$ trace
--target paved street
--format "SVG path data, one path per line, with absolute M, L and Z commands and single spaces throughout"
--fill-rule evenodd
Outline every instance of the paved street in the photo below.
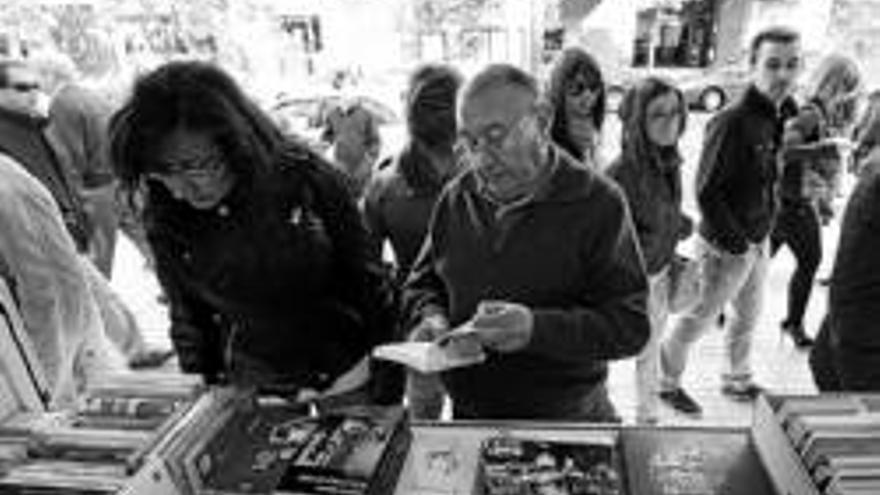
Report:
M 757 380 L 774 392 L 794 393 L 813 392 L 814 388 L 807 368 L 805 352 L 797 350 L 788 339 L 780 339 L 779 322 L 784 317 L 786 298 L 786 285 L 793 268 L 793 258 L 787 250 L 782 250 L 772 263 L 764 313 L 754 341 L 754 366 Z M 684 385 L 704 407 L 704 417 L 699 423 L 710 424 L 747 425 L 751 419 L 749 406 L 731 402 L 721 396 L 719 377 L 723 357 L 722 340 L 723 332 L 719 330 L 709 334 L 694 347 Z M 151 342 L 168 346 L 167 329 L 167 316 L 156 298 L 158 293 L 155 281 L 132 245 L 123 237 L 118 248 L 113 284 L 133 307 Z M 634 412 L 634 366 L 632 360 L 613 364 L 610 382 L 612 397 L 625 419 L 631 419 Z M 706 114 L 692 114 L 683 147 L 685 156 L 684 181 L 687 210 L 695 214 L 693 198 L 693 176 Z M 809 334 L 815 332 L 825 308 L 826 288 L 817 285 L 810 304 L 806 324 Z M 828 273 L 837 235 L 836 224 L 824 229 L 826 255 L 819 272 L 820 277 Z M 614 119 L 610 119 L 605 135 L 607 149 L 615 149 L 619 129 Z M 663 409 L 661 419 L 663 423 L 693 423 L 690 419 L 677 415 L 669 409 Z

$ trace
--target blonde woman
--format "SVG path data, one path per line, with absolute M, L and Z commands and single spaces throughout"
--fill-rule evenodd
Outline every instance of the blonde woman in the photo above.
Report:
M 789 282 L 787 313 L 781 324 L 781 331 L 790 337 L 796 346 L 802 348 L 809 347 L 813 342 L 804 329 L 803 320 L 811 293 L 815 275 L 822 256 L 820 217 L 828 214 L 828 195 L 834 188 L 834 183 L 842 168 L 840 141 L 832 138 L 833 129 L 849 128 L 854 119 L 857 100 L 861 93 L 861 76 L 855 63 L 848 57 L 832 55 L 822 61 L 813 75 L 806 104 L 800 109 L 797 115 L 786 122 L 782 148 L 783 171 L 779 187 L 780 207 L 775 227 L 771 235 L 771 251 L 774 255 L 783 245 L 787 245 L 796 259 L 796 268 Z

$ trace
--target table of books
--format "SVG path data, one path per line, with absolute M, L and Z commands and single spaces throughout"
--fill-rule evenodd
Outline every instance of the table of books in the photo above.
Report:
M 695 495 L 700 494 L 759 495 L 776 493 L 753 447 L 748 428 L 668 428 L 515 422 L 415 423 L 411 429 L 413 435 L 408 457 L 402 469 L 395 494 L 456 495 L 485 494 L 572 494 Z
M 880 494 L 880 397 L 860 395 L 762 397 L 757 403 L 751 428 L 640 426 L 496 421 L 456 422 L 410 422 L 402 408 L 354 407 L 314 414 L 282 401 L 258 397 L 231 389 L 213 389 L 195 398 L 190 384 L 147 384 L 126 379 L 96 389 L 59 424 L 38 421 L 35 430 L 18 421 L 0 423 L 0 494 L 174 495 L 508 495 L 555 494 L 604 495 L 813 495 Z

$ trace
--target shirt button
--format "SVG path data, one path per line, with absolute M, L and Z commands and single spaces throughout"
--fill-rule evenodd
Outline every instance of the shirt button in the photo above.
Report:
M 222 205 L 218 207 L 217 212 L 219 216 L 224 217 L 228 217 L 230 213 L 230 208 L 226 205 Z
M 182 258 L 184 262 L 189 263 L 192 261 L 192 256 L 191 252 L 187 251 L 182 254 Z
M 214 313 L 212 316 L 212 321 L 216 324 L 221 324 L 223 319 L 222 315 L 218 313 Z

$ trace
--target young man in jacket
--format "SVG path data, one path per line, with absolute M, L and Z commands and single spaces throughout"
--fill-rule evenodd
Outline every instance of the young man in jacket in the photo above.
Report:
M 607 179 L 579 165 L 550 141 L 549 128 L 550 113 L 541 102 L 535 79 L 518 68 L 501 64 L 484 68 L 463 90 L 459 104 L 459 129 L 467 169 L 451 181 L 440 196 L 423 246 L 404 291 L 404 306 L 413 323 L 410 339 L 431 340 L 468 321 L 489 356 L 484 363 L 443 373 L 442 377 L 452 401 L 454 418 L 551 419 L 613 421 L 618 418 L 606 392 L 607 361 L 636 355 L 646 342 L 650 331 L 646 312 L 647 280 L 631 217 L 622 192 Z
M 752 39 L 751 47 L 752 83 L 741 99 L 719 113 L 707 125 L 696 183 L 696 194 L 701 215 L 698 247 L 703 279 L 699 303 L 683 315 L 661 343 L 661 399 L 675 409 L 688 414 L 700 415 L 701 407 L 680 385 L 690 347 L 717 319 L 723 308 L 730 302 L 732 310 L 725 340 L 727 361 L 722 377 L 722 393 L 735 400 L 752 401 L 763 389 L 752 380 L 750 353 L 752 335 L 760 314 L 769 256 L 769 236 L 776 214 L 777 157 L 786 110 L 792 106 L 790 95 L 801 66 L 799 35 L 794 31 L 779 27 L 763 30 Z

